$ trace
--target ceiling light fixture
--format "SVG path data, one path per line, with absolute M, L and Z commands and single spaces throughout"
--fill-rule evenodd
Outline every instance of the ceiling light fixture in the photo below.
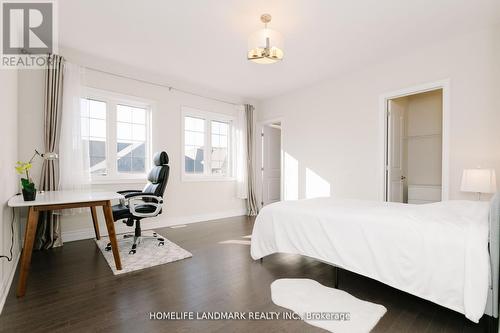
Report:
M 280 33 L 267 27 L 272 18 L 270 14 L 261 14 L 260 20 L 264 23 L 265 27 L 251 35 L 248 40 L 248 48 L 247 59 L 258 64 L 271 64 L 283 59 L 284 52 L 283 51 L 283 39 Z

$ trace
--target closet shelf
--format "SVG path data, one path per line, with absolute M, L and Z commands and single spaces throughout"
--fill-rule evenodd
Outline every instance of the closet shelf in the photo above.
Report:
M 409 139 L 429 138 L 439 137 L 443 137 L 442 136 L 441 132 L 436 134 L 418 135 L 405 136 L 404 139 L 408 140 Z

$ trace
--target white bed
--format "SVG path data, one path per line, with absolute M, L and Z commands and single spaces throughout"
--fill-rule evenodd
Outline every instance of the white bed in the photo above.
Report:
M 469 319 L 477 323 L 485 312 L 488 297 L 496 297 L 497 291 L 491 295 L 490 281 L 489 226 L 490 203 L 474 201 L 448 201 L 423 205 L 411 205 L 370 201 L 319 198 L 307 200 L 280 202 L 264 207 L 256 219 L 251 239 L 251 253 L 253 260 L 275 253 L 287 253 L 305 255 L 377 280 L 396 288 L 464 314 Z

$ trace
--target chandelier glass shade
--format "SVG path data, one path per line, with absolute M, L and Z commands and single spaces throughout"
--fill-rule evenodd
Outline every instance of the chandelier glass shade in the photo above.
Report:
M 248 48 L 247 59 L 258 64 L 271 64 L 282 60 L 284 55 L 283 48 L 283 38 L 280 33 L 267 27 L 267 24 L 271 21 L 271 17 L 268 13 L 261 16 L 261 21 L 265 24 L 265 28 L 255 32 L 248 39 Z

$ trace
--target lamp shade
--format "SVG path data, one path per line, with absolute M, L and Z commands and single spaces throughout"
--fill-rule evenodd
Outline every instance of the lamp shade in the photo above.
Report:
M 266 28 L 253 33 L 248 40 L 248 59 L 256 63 L 263 64 L 271 64 L 283 59 L 283 40 L 282 36 L 279 32 Z M 270 54 L 265 54 L 267 50 Z
M 463 172 L 461 186 L 461 191 L 467 192 L 486 193 L 495 193 L 497 189 L 495 170 L 491 169 L 465 169 Z

